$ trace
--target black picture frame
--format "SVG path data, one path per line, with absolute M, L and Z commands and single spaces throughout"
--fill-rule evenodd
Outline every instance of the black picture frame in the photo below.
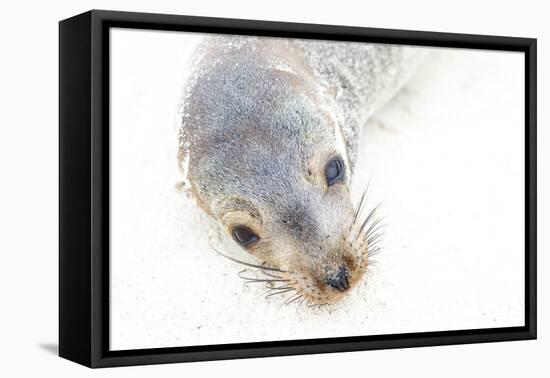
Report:
M 101 367 L 288 355 L 472 343 L 535 339 L 537 326 L 536 305 L 536 43 L 537 39 L 319 25 L 213 18 L 93 10 L 59 22 L 59 220 L 59 356 L 90 367 Z M 322 39 L 513 51 L 525 52 L 525 318 L 525 326 L 515 327 L 314 339 L 113 351 L 109 350 L 109 109 L 109 31 L 110 27 L 196 32 Z

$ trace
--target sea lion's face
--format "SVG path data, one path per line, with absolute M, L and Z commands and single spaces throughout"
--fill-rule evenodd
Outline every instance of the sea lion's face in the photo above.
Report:
M 195 125 L 196 134 L 189 136 L 187 151 L 188 179 L 193 195 L 201 207 L 217 220 L 233 241 L 244 250 L 255 256 L 263 265 L 266 280 L 272 280 L 273 294 L 289 291 L 295 299 L 304 299 L 306 303 L 323 304 L 337 301 L 352 289 L 367 269 L 367 235 L 356 215 L 350 196 L 350 167 L 335 105 L 321 91 L 311 90 L 293 77 L 278 86 L 277 78 L 271 78 L 269 89 L 258 83 L 259 88 L 249 87 L 240 96 L 234 93 L 222 103 L 223 108 L 207 108 L 204 117 L 196 117 L 204 123 Z M 292 79 L 296 85 L 292 86 L 287 83 Z M 204 112 L 204 101 L 199 105 Z M 250 92 L 256 93 L 251 100 Z
M 343 151 L 339 150 L 336 144 L 325 150 L 313 151 L 305 159 L 296 159 L 299 155 L 289 154 L 280 158 L 272 158 L 273 165 L 264 170 L 264 180 L 254 180 L 245 172 L 240 171 L 240 179 L 244 187 L 249 189 L 237 192 L 220 203 L 216 208 L 216 218 L 236 244 L 259 259 L 265 266 L 266 279 L 275 278 L 270 287 L 275 288 L 271 294 L 288 291 L 292 292 L 291 300 L 303 298 L 307 301 L 316 304 L 323 304 L 333 302 L 341 298 L 359 281 L 367 266 L 367 244 L 365 238 L 357 236 L 357 226 L 352 227 L 354 212 L 349 191 L 349 172 Z M 257 195 L 248 194 L 251 188 L 260 188 Z M 303 161 L 303 165 L 289 165 L 291 161 Z M 248 165 L 243 160 L 239 164 Z M 261 170 L 252 172 L 258 175 Z

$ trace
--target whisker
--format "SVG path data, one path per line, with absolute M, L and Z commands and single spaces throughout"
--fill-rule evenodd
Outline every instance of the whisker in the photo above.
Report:
M 368 245 L 367 248 L 367 252 L 376 250 L 378 249 L 382 249 L 382 238 L 371 245 Z
M 367 240 L 375 235 L 379 234 L 383 234 L 384 233 L 379 231 L 383 230 L 387 225 L 383 223 L 377 227 L 373 229 L 367 234 L 366 233 Z M 381 219 L 378 223 L 382 222 L 382 220 Z
M 273 296 L 280 295 L 287 292 L 295 290 L 294 288 L 290 288 L 285 290 L 284 290 L 273 293 L 268 294 L 264 297 L 267 299 Z
M 386 225 L 381 223 L 384 219 L 385 218 L 380 218 L 369 228 L 365 234 L 366 238 L 368 239 L 369 237 L 374 235 L 384 228 L 386 227 Z
M 268 289 L 264 294 L 275 289 L 274 285 L 277 283 L 270 282 L 266 282 L 264 285 L 265 288 Z
M 297 314 L 299 309 L 306 299 L 304 298 L 306 297 L 303 297 L 299 304 L 296 307 L 296 314 Z
M 350 225 L 349 229 L 350 233 L 353 226 L 357 220 L 359 214 L 363 206 L 365 198 L 369 188 L 370 184 L 370 178 L 364 191 L 363 192 L 357 207 L 354 214 L 352 221 Z
M 214 247 L 210 246 L 215 252 L 228 259 L 239 264 L 250 267 L 255 268 L 262 270 L 277 271 L 275 272 L 287 273 L 287 272 L 277 268 L 259 265 L 246 262 L 237 259 L 224 254 L 216 249 Z
M 356 237 L 355 235 L 354 241 L 356 241 L 361 234 L 362 234 L 364 229 L 372 218 L 373 218 L 383 204 L 384 202 L 382 201 L 371 210 L 362 224 L 357 232 Z M 377 222 L 378 220 L 374 221 Z
M 246 283 L 262 283 L 283 282 L 287 282 L 290 280 L 286 280 L 280 279 L 282 280 L 263 279 L 246 278 L 240 277 L 247 281 Z
M 280 279 L 283 277 L 267 272 L 266 272 L 262 270 L 262 273 L 267 276 L 278 279 Z
M 283 285 L 276 287 L 272 287 L 268 289 L 268 290 L 264 292 L 264 294 L 269 293 L 269 292 L 279 290 L 294 289 L 294 287 L 290 285 L 294 284 L 295 283 L 291 283 L 289 284 Z
M 376 242 L 381 240 L 383 233 L 377 233 L 371 236 L 372 237 L 367 238 L 367 242 L 370 246 L 371 245 Z
M 369 258 L 372 257 L 376 256 L 378 254 L 382 251 L 380 248 L 376 248 L 371 251 L 369 251 L 368 250 L 367 255 Z
M 279 278 L 278 279 L 268 278 L 269 279 L 264 278 L 252 277 L 244 276 L 244 273 L 248 271 L 246 269 L 241 271 L 237 274 L 239 278 L 251 282 L 286 282 L 290 281 L 289 279 L 285 279 Z
M 369 237 L 365 236 L 361 241 L 361 242 L 357 248 L 358 250 L 362 250 L 366 245 L 368 248 L 372 248 L 375 246 L 379 244 L 383 241 L 383 238 L 381 238 L 385 235 L 381 232 L 379 233 L 375 233 Z
M 288 305 L 302 298 L 302 294 L 299 294 L 299 293 L 291 297 L 286 301 L 285 300 L 284 305 Z
M 308 305 L 308 307 L 319 308 L 321 308 L 329 304 L 327 303 L 318 304 L 311 302 Z

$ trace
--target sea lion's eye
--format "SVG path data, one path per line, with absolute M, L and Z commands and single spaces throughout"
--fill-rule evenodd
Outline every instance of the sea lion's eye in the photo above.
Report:
M 327 183 L 328 186 L 330 186 L 342 179 L 344 171 L 344 164 L 341 158 L 337 157 L 328 161 L 326 165 L 324 170 Z
M 243 246 L 248 246 L 255 243 L 259 238 L 255 233 L 245 226 L 237 226 L 232 229 L 232 236 L 235 241 L 239 244 Z

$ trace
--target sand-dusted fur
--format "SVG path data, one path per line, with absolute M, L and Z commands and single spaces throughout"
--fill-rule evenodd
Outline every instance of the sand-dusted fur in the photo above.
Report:
M 229 233 L 237 226 L 245 226 L 258 236 L 258 241 L 245 248 L 269 269 L 261 269 L 275 282 L 281 282 L 279 292 L 288 289 L 297 297 L 314 304 L 323 304 L 337 300 L 359 281 L 367 267 L 369 245 L 375 235 L 366 233 L 370 224 L 363 225 L 364 219 L 354 220 L 357 216 L 350 198 L 349 186 L 357 150 L 360 127 L 373 112 L 399 89 L 415 65 L 413 49 L 400 46 L 233 36 L 214 36 L 205 38 L 194 54 L 193 71 L 185 87 L 178 159 L 185 189 L 195 201 Z M 329 187 L 324 168 L 331 159 L 341 159 L 344 166 L 343 178 Z M 336 275 L 345 276 L 345 288 L 327 284 Z

